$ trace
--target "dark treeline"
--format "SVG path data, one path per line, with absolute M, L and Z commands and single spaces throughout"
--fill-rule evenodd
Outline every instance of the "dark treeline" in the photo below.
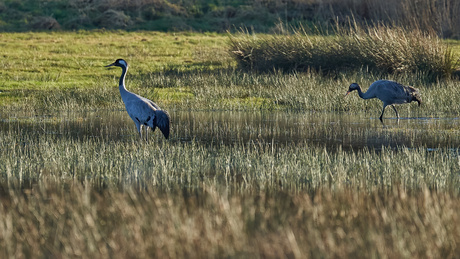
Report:
M 0 3 L 0 31 L 70 30 L 89 29 L 115 29 L 138 30 L 179 31 L 214 31 L 219 32 L 246 27 L 258 32 L 275 32 L 280 21 L 286 24 L 295 24 L 302 23 L 306 26 L 313 25 L 326 28 L 336 23 L 345 23 L 351 17 L 358 22 L 369 23 L 382 23 L 426 30 L 434 30 L 439 36 L 460 39 L 460 1 L 454 0 L 342 0 L 252 0 L 248 1 L 236 0 L 193 0 L 189 1 L 177 0 L 50 0 L 5 0 Z

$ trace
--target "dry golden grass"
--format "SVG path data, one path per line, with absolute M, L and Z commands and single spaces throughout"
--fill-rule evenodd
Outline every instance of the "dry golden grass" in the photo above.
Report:
M 402 186 L 395 186 L 392 190 L 363 192 L 344 189 L 332 190 L 324 188 L 308 193 L 291 193 L 280 191 L 258 191 L 246 192 L 218 190 L 214 187 L 204 185 L 195 190 L 179 189 L 160 191 L 152 187 L 97 190 L 85 183 L 52 180 L 38 184 L 32 184 L 21 189 L 3 189 L 0 210 L 0 255 L 4 258 L 39 258 L 43 257 L 66 258 L 78 257 L 89 258 L 261 258 L 371 258 L 456 258 L 460 252 L 460 204 L 458 196 L 442 192 L 431 191 L 425 188 L 419 191 L 408 191 Z
M 421 74 L 432 80 L 444 77 L 450 77 L 459 65 L 459 60 L 450 46 L 443 41 L 433 32 L 428 32 L 417 29 L 380 25 L 370 26 L 361 26 L 353 20 L 346 29 L 338 25 L 335 34 L 327 37 L 312 35 L 302 27 L 296 29 L 291 33 L 287 33 L 272 35 L 257 35 L 246 32 L 230 35 L 230 49 L 241 68 L 263 71 L 281 70 L 286 71 L 320 71 L 327 74 L 331 73 L 335 75 L 349 71 L 356 71 L 369 70 L 383 75 L 415 73 Z

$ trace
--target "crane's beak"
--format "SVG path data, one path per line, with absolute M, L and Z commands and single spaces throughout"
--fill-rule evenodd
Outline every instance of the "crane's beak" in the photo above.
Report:
M 351 92 L 349 91 L 347 91 L 345 95 L 345 97 Z
M 110 67 L 115 65 L 115 63 L 113 63 L 109 65 L 104 66 L 106 67 Z

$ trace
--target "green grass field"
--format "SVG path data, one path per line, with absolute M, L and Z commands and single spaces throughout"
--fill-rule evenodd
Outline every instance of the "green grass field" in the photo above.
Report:
M 358 101 L 355 95 L 350 98 L 341 98 L 351 82 L 359 82 L 365 89 L 375 80 L 383 78 L 393 79 L 421 89 L 425 116 L 436 116 L 440 114 L 459 115 L 460 104 L 457 80 L 448 79 L 427 83 L 422 76 L 408 74 L 388 75 L 371 74 L 359 71 L 341 74 L 337 79 L 312 73 L 258 73 L 248 72 L 238 69 L 230 54 L 228 35 L 216 34 L 164 33 L 154 32 L 67 32 L 63 33 L 6 33 L 2 35 L 0 54 L 4 57 L 2 63 L 2 78 L 0 103 L 4 109 L 32 109 L 64 110 L 107 109 L 122 108 L 117 87 L 117 80 L 120 74 L 120 70 L 103 68 L 118 58 L 124 58 L 131 65 L 127 77 L 127 89 L 153 99 L 163 106 L 173 109 L 225 110 L 232 109 L 271 109 L 317 111 L 348 111 L 353 112 L 374 110 L 382 104 L 377 101 Z M 458 47 L 458 42 L 450 40 L 449 45 Z M 406 106 L 412 112 L 416 107 Z
M 460 169 L 458 117 L 460 113 L 459 79 L 447 78 L 432 82 L 417 74 L 380 75 L 358 70 L 332 77 L 312 72 L 283 73 L 279 71 L 263 73 L 241 70 L 230 54 L 228 35 L 187 33 L 81 31 L 52 33 L 0 33 L 0 77 L 0 254 L 1 258 L 42 257 L 141 258 L 205 258 L 306 258 L 369 257 L 386 258 L 456 258 L 460 251 L 460 195 Z M 119 69 L 104 68 L 118 58 L 124 58 L 130 65 L 126 81 L 128 89 L 151 99 L 170 112 L 190 112 L 189 117 L 176 122 L 170 140 L 163 140 L 156 131 L 149 144 L 140 141 L 129 118 L 117 119 L 122 126 L 108 123 L 110 114 L 124 109 L 118 90 Z M 372 124 L 356 129 L 341 121 L 325 124 L 308 121 L 306 117 L 335 115 L 377 119 L 382 104 L 377 100 L 361 100 L 355 95 L 343 98 L 350 83 L 358 81 L 365 89 L 372 82 L 383 77 L 418 87 L 422 93 L 423 105 L 400 105 L 400 116 L 414 118 L 398 124 L 390 120 L 386 127 Z M 202 118 L 217 111 L 242 111 L 298 118 L 290 129 L 276 124 L 270 129 L 271 117 L 258 126 L 243 118 L 239 121 L 218 122 Z M 377 149 L 368 148 L 344 149 L 340 143 L 359 140 L 397 143 L 396 147 L 385 145 Z M 298 132 L 302 139 L 285 144 L 276 140 L 287 131 Z M 332 148 L 320 141 L 314 145 L 306 140 L 327 139 L 336 143 Z M 201 141 L 192 135 L 211 134 L 213 141 Z M 448 127 L 440 126 L 444 117 L 451 122 Z M 250 142 L 241 136 L 243 131 L 251 134 Z M 459 41 L 448 40 L 457 52 Z M 434 148 L 426 143 L 439 143 Z
M 185 71 L 219 68 L 227 64 L 228 59 L 225 53 L 225 36 L 214 34 L 201 35 L 197 34 L 137 33 L 127 33 L 119 31 L 114 33 L 102 32 L 52 33 L 20 33 L 2 34 L 2 45 L 1 54 L 5 56 L 2 65 L 2 75 L 5 79 L 0 89 L 2 93 L 1 101 L 3 105 L 31 97 L 33 99 L 36 94 L 45 93 L 49 90 L 66 91 L 96 89 L 106 89 L 113 84 L 116 90 L 116 81 L 107 80 L 119 76 L 119 71 L 110 71 L 102 66 L 112 63 L 117 58 L 124 58 L 132 65 L 129 78 L 148 77 L 150 73 L 174 70 Z

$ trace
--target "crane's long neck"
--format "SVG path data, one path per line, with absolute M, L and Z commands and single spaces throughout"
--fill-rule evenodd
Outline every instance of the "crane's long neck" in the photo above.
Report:
M 368 89 L 364 94 L 362 91 L 360 86 L 359 85 L 357 89 L 359 96 L 363 99 L 369 99 L 374 98 L 376 97 L 373 92 L 374 91 L 368 91 L 371 89 Z
M 125 86 L 125 78 L 128 68 L 128 67 L 121 66 L 122 70 L 122 73 L 119 80 L 119 89 L 121 94 L 123 95 L 124 92 L 127 92 L 127 90 Z

